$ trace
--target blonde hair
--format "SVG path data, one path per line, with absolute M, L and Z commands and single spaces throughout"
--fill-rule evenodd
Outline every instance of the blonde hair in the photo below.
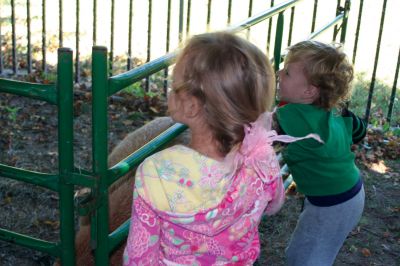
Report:
M 199 99 L 204 105 L 205 119 L 212 131 L 214 138 L 219 142 L 221 154 L 227 154 L 234 146 L 242 141 L 244 137 L 244 125 L 256 120 L 260 114 L 270 109 L 274 98 L 275 74 L 265 54 L 254 45 L 242 38 L 228 32 L 216 32 L 198 35 L 191 38 L 178 57 L 174 71 L 178 69 L 181 83 L 175 86 L 175 90 L 183 90 Z
M 334 107 L 347 98 L 351 89 L 351 83 L 353 79 L 353 66 L 350 64 L 346 55 L 342 50 L 340 44 L 331 45 L 316 41 L 307 40 L 298 43 L 288 48 L 288 53 L 284 63 L 303 62 L 304 64 L 304 73 L 309 83 L 319 88 L 320 92 L 319 97 L 313 104 L 325 109 L 329 110 Z

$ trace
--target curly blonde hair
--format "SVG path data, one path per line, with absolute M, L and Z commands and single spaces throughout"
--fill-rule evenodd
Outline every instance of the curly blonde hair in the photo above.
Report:
M 326 44 L 318 41 L 306 40 L 289 47 L 287 55 L 285 59 L 285 63 L 302 62 L 304 63 L 304 73 L 309 83 L 319 88 L 320 92 L 319 97 L 313 104 L 322 108 L 329 110 L 337 106 L 347 99 L 348 96 L 351 89 L 351 83 L 353 79 L 353 67 L 348 60 L 347 56 L 342 50 L 342 46 L 339 44 Z
M 197 35 L 191 38 L 178 57 L 174 71 L 178 70 L 183 84 L 176 84 L 174 90 L 183 90 L 201 100 L 204 104 L 206 120 L 215 138 L 219 144 L 221 154 L 227 154 L 236 144 L 241 143 L 244 137 L 244 125 L 256 120 L 260 114 L 271 108 L 274 98 L 275 75 L 271 65 L 265 54 L 259 49 L 248 41 L 231 33 L 225 32 L 216 32 Z

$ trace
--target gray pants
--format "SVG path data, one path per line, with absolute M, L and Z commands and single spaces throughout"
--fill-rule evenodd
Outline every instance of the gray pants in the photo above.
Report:
M 365 195 L 363 186 L 360 191 L 352 198 L 342 203 L 328 207 L 320 207 L 313 205 L 306 199 L 304 203 L 304 209 L 300 215 L 298 222 L 287 249 L 286 250 L 286 265 L 291 266 L 329 266 L 333 264 L 338 253 L 348 235 L 351 231 L 358 223 L 363 212 Z

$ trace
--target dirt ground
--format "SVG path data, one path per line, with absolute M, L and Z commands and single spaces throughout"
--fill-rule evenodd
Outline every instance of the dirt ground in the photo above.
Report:
M 366 205 L 363 216 L 357 228 L 351 233 L 336 260 L 335 265 L 400 265 L 400 167 L 398 138 L 394 140 L 383 136 L 373 143 L 369 142 L 357 148 L 358 164 L 363 173 L 366 192 Z M 55 172 L 57 164 L 57 133 L 56 108 L 40 101 L 27 101 L 21 97 L 0 94 L 0 163 L 31 170 L 46 172 Z M 56 193 L 45 189 L 0 177 L 0 227 L 26 234 L 46 240 L 53 241 L 58 240 L 58 197 Z M 109 118 L 109 151 L 129 132 L 155 117 L 163 114 L 165 110 L 162 97 L 157 97 L 136 99 L 128 95 L 120 95 L 110 99 Z M 302 196 L 291 192 L 282 210 L 276 215 L 263 220 L 260 227 L 260 233 L 262 241 L 262 253 L 256 265 L 283 265 L 285 248 L 296 224 L 296 220 L 301 210 Z M 85 88 L 78 88 L 75 92 L 74 146 L 76 166 L 88 170 L 91 164 L 91 133 L 90 124 L 91 118 L 89 101 L 90 95 Z M 29 265 L 51 265 L 54 259 L 45 254 L 0 241 L 0 266 Z

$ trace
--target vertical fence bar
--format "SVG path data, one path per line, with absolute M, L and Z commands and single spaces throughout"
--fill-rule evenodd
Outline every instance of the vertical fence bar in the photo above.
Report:
M 171 14 L 171 0 L 168 0 L 167 23 L 166 42 L 166 53 L 168 53 L 170 49 L 170 32 Z M 169 69 L 167 66 L 164 70 L 164 82 L 163 87 L 164 91 L 164 95 L 167 96 L 168 88 L 168 83 Z
M 129 3 L 129 16 L 128 35 L 128 50 L 127 67 L 128 72 L 132 67 L 132 32 L 133 14 L 133 0 L 130 0 Z
M 295 10 L 295 6 L 291 7 L 291 12 L 290 21 L 289 30 L 288 41 L 287 45 L 290 46 L 291 44 L 292 37 L 293 27 L 294 18 Z
M 148 0 L 148 22 L 147 41 L 147 57 L 146 62 L 149 62 L 151 58 L 151 43 L 152 25 L 152 0 Z M 148 92 L 150 88 L 150 76 L 146 77 L 145 86 L 145 90 Z
M 344 12 L 344 14 L 341 28 L 341 32 L 340 41 L 341 43 L 345 43 L 346 35 L 347 31 L 348 17 L 350 9 L 350 0 L 345 0 L 345 4 L 343 12 Z
M 183 38 L 183 25 L 184 9 L 184 0 L 180 0 L 179 3 L 179 26 L 178 33 L 179 43 L 181 43 Z
M 375 84 L 376 77 L 377 63 L 378 65 L 380 47 L 384 23 L 387 0 L 384 0 L 381 14 L 381 18 L 379 32 L 377 45 L 376 50 L 374 65 L 373 71 L 370 84 L 369 93 L 368 97 L 366 110 L 365 115 L 365 119 L 367 122 L 369 121 L 370 111 L 372 100 L 373 93 Z
M 108 78 L 107 53 L 107 48 L 96 46 L 92 48 L 92 91 L 93 95 L 92 106 L 92 133 L 93 145 L 92 149 L 93 163 L 92 168 L 97 184 L 95 188 L 95 197 L 98 202 L 97 207 L 91 227 L 94 228 L 92 237 L 94 238 L 95 258 L 96 265 L 109 265 L 108 246 L 108 234 L 109 230 L 108 223 L 108 206 L 107 171 L 107 163 L 108 145 L 107 138 L 108 134 L 107 121 Z
M 63 1 L 61 0 L 59 0 L 59 47 L 63 47 Z
M 284 25 L 284 19 L 283 12 L 280 12 L 278 16 L 277 22 L 275 39 L 274 50 L 274 65 L 275 71 L 278 71 L 281 60 L 281 52 L 283 35 Z
M 93 0 L 93 26 L 92 41 L 93 45 L 96 45 L 97 39 L 97 33 L 96 35 L 97 29 L 97 0 Z
M 248 16 L 249 17 L 253 16 L 252 15 L 253 0 L 249 0 Z M 249 39 L 250 35 L 250 28 L 248 28 L 246 34 L 247 41 Z
M 113 72 L 113 63 L 114 45 L 114 22 L 115 4 L 115 0 L 111 0 L 111 23 L 110 28 L 111 26 L 110 33 L 110 44 L 109 63 L 109 75 L 112 76 Z
M 229 0 L 228 3 L 228 8 L 227 21 L 227 25 L 230 25 L 231 21 L 232 4 L 232 0 Z
M 252 15 L 253 4 L 253 0 L 249 0 L 248 15 L 248 17 L 251 17 Z
M 31 41 L 31 25 L 30 6 L 30 0 L 27 0 L 26 4 L 27 8 L 27 69 L 28 73 L 31 73 L 32 71 L 32 60 Z
M 337 0 L 336 12 L 336 16 L 338 16 L 339 15 L 341 11 L 341 7 L 340 4 L 341 0 Z M 332 40 L 334 43 L 336 40 L 336 35 L 337 37 L 338 28 L 336 24 L 334 27 L 334 28 Z
M 399 50 L 397 64 L 395 74 L 392 90 L 390 100 L 387 117 L 387 122 L 390 123 L 392 114 L 392 112 L 394 104 L 395 97 L 396 93 L 398 76 L 399 72 L 400 60 L 400 48 Z
M 1 8 L 0 6 L 0 74 L 4 73 L 3 72 L 3 59 L 2 44 L 3 43 L 1 35 L 2 36 L 1 32 L 2 24 Z
M 313 33 L 315 29 L 316 19 L 318 4 L 318 0 L 314 0 L 313 16 L 312 19 L 311 33 Z
M 47 73 L 46 50 L 46 0 L 42 0 L 42 68 L 43 72 Z
M 270 18 L 269 21 L 268 30 L 267 41 L 267 45 L 266 49 L 267 53 L 269 52 L 270 48 L 271 40 L 272 24 L 272 18 Z M 270 8 L 271 7 L 275 6 L 274 5 L 274 0 L 271 0 Z
M 188 0 L 187 14 L 186 21 L 186 36 L 188 36 L 190 31 L 190 24 L 191 8 L 191 0 Z
M 212 1 L 213 0 L 208 0 L 207 15 L 206 28 L 208 32 L 210 29 L 211 12 Z
M 68 182 L 73 170 L 74 161 L 73 152 L 73 72 L 72 51 L 67 48 L 58 48 L 57 81 L 58 103 L 58 131 L 59 141 L 58 145 L 59 159 L 59 190 L 60 198 L 59 202 L 60 212 L 60 225 L 61 255 L 62 265 L 75 265 L 75 251 L 74 244 L 75 240 L 74 223 L 74 204 L 73 202 L 74 186 Z
M 15 8 L 15 0 L 11 0 L 11 15 L 12 33 L 12 69 L 14 74 L 18 73 L 17 72 L 17 59 L 16 40 L 16 27 Z
M 359 12 L 358 16 L 357 25 L 355 36 L 355 39 L 353 51 L 353 55 L 352 60 L 354 66 L 355 62 L 357 50 L 359 35 L 361 22 L 362 16 L 363 6 L 364 0 L 360 0 Z
M 75 61 L 75 82 L 77 83 L 79 82 L 80 72 L 79 66 L 80 64 L 80 51 L 79 47 L 80 37 L 80 1 L 78 0 L 76 0 L 76 41 L 75 48 L 76 46 Z

